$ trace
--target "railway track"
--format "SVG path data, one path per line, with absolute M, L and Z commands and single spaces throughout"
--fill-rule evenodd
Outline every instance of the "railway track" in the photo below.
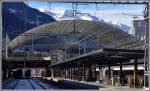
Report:
M 3 87 L 3 89 L 32 89 L 30 90 L 34 89 L 38 89 L 42 90 L 45 89 L 43 90 L 48 89 L 55 89 L 54 86 L 50 86 L 50 84 L 43 83 L 43 82 L 39 80 L 25 79 L 21 79 L 19 80 L 14 80 L 4 84 Z
M 15 89 L 15 88 L 19 82 L 19 81 L 20 80 L 16 81 L 14 85 L 13 85 L 11 89 Z

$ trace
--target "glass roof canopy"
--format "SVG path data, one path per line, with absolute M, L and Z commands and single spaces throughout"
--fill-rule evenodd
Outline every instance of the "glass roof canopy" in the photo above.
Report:
M 92 40 L 96 42 L 100 45 L 104 47 L 105 48 L 137 48 L 141 46 L 141 42 L 130 35 L 117 28 L 116 28 L 111 25 L 101 22 L 97 22 L 82 20 L 65 20 L 63 21 L 59 21 L 47 24 L 42 25 L 32 29 L 22 34 L 21 34 L 9 43 L 9 47 L 12 49 L 14 49 L 21 45 L 30 41 L 35 40 L 42 38 L 46 37 L 44 36 L 59 35 L 74 35 L 80 38 L 81 39 L 77 41 L 73 44 L 67 44 L 67 43 L 63 45 L 66 49 L 67 48 L 77 45 L 77 46 L 79 45 L 88 39 Z M 63 46 L 61 44 L 60 47 L 58 42 L 58 45 L 52 45 L 59 48 Z

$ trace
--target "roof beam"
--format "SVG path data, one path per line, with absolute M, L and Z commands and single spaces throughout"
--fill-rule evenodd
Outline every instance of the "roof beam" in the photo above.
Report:
M 106 24 L 102 25 L 101 23 L 98 23 L 90 21 L 77 20 L 76 23 L 81 25 L 77 26 L 81 28 L 77 31 L 80 31 L 80 33 L 78 37 L 80 38 L 84 37 L 83 39 L 79 40 L 79 42 L 77 44 L 75 43 L 76 46 L 77 45 L 89 38 L 93 39 L 91 40 L 97 40 L 95 39 L 99 38 L 99 43 L 104 44 L 106 48 L 107 47 L 109 46 L 113 47 L 117 47 L 115 46 L 122 47 L 120 46 L 125 47 L 121 45 L 123 44 L 121 43 L 129 44 L 129 47 L 133 45 L 134 44 L 138 46 L 138 45 L 135 38 L 130 36 L 129 34 L 122 32 L 122 31 L 115 28 L 110 25 Z M 32 33 L 33 35 L 37 35 L 40 34 L 44 36 L 37 36 L 33 39 L 38 39 L 44 37 L 45 34 L 50 35 L 51 32 L 53 34 L 51 35 L 57 34 L 61 34 L 66 33 L 64 34 L 69 34 L 69 30 L 70 30 L 74 27 L 72 26 L 68 26 L 72 20 L 68 21 L 62 21 L 51 23 L 45 25 L 39 26 L 41 27 L 34 28 L 23 34 L 17 37 L 9 43 L 9 47 L 13 49 L 14 48 L 23 43 L 28 42 L 26 41 L 31 41 Z M 55 24 L 56 26 L 57 27 L 61 27 L 59 28 L 53 29 L 49 28 Z M 48 29 L 45 30 L 44 26 L 45 27 L 49 27 Z M 115 34 L 115 37 L 111 35 L 111 34 Z M 64 25 L 68 27 L 63 28 L 65 27 L 61 25 Z M 89 25 L 88 26 L 88 27 L 85 26 L 85 24 Z M 110 37 L 109 39 L 104 37 Z M 25 35 L 30 35 L 28 36 L 23 36 Z M 121 38 L 116 38 L 116 37 L 120 37 Z M 71 46 L 74 46 L 74 43 L 73 45 Z M 122 40 L 121 42 L 119 41 Z M 87 27 L 85 28 L 83 27 Z M 38 31 L 35 31 L 36 30 Z M 113 32 L 114 31 L 116 32 Z

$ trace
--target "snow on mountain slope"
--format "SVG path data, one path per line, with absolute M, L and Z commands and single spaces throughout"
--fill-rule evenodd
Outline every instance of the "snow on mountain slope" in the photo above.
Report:
M 118 28 L 126 32 L 128 32 L 129 28 L 129 26 L 123 24 L 116 20 L 117 21 L 108 20 L 107 18 L 107 20 L 101 17 L 98 17 L 92 14 L 88 13 L 83 13 L 80 11 L 76 11 L 77 15 L 76 13 L 76 17 L 73 17 L 73 10 L 65 10 L 61 9 L 63 10 L 57 9 L 52 9 L 49 13 L 49 11 L 43 8 L 42 10 L 42 8 L 38 9 L 42 12 L 43 12 L 51 16 L 57 20 L 57 21 L 66 20 L 71 20 L 75 18 L 75 19 L 80 20 L 86 20 L 100 22 L 105 22 L 105 23 L 113 25 L 113 26 Z

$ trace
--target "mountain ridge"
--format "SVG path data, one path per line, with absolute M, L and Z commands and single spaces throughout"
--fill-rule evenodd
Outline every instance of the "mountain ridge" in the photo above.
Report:
M 14 38 L 25 31 L 37 26 L 37 24 L 40 25 L 48 23 L 55 21 L 57 21 L 54 18 L 44 13 L 39 11 L 39 10 L 32 8 L 26 5 L 25 3 L 21 2 L 3 2 L 2 5 L 2 16 L 3 20 L 2 24 L 3 28 L 3 35 L 4 37 L 7 33 L 9 35 L 10 39 L 13 39 Z M 26 21 L 26 25 L 25 23 Z M 38 17 L 39 16 L 41 17 Z
M 89 13 L 83 13 L 80 11 L 76 11 L 77 15 L 76 14 L 76 18 L 73 18 L 73 10 L 61 10 L 60 14 L 59 11 L 60 10 L 52 10 L 50 13 L 48 10 L 44 9 L 40 9 L 42 8 L 38 9 L 38 10 L 51 16 L 58 21 L 65 20 L 70 20 L 74 19 L 81 20 L 86 20 L 99 22 L 103 22 L 114 26 L 115 27 L 120 29 L 123 30 L 123 31 L 128 33 L 129 29 L 129 26 L 126 25 L 121 23 L 118 21 L 117 20 L 115 21 L 109 20 L 111 21 L 107 21 L 101 17 L 98 17 L 93 15 Z

